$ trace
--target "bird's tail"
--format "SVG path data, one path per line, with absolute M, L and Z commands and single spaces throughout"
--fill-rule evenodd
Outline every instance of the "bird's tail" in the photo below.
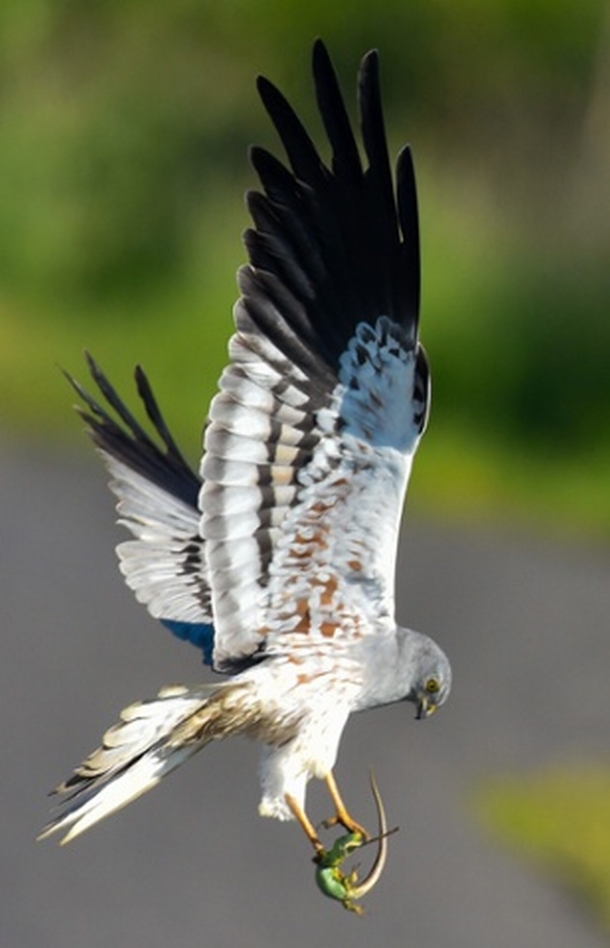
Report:
M 222 684 L 196 687 L 172 686 L 163 689 L 155 700 L 132 704 L 121 713 L 119 722 L 106 732 L 101 746 L 82 763 L 68 780 L 55 789 L 55 793 L 66 794 L 60 813 L 50 821 L 40 834 L 39 839 L 45 838 L 57 831 L 69 830 L 60 842 L 66 843 L 102 819 L 126 805 L 159 782 L 162 778 L 211 741 L 236 733 L 255 729 L 259 719 L 259 712 L 250 687 L 246 683 L 228 682 Z

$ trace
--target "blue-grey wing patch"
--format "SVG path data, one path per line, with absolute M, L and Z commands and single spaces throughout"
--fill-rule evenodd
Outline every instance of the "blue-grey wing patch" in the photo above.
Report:
M 202 649 L 206 661 L 210 662 L 213 636 L 210 591 L 199 528 L 198 496 L 201 484 L 200 479 L 183 457 L 166 426 L 144 372 L 138 367 L 135 374 L 138 393 L 161 444 L 153 440 L 131 414 L 92 358 L 87 356 L 91 375 L 107 404 L 117 416 L 118 421 L 72 378 L 67 377 L 87 406 L 77 408 L 111 475 L 110 487 L 118 498 L 117 509 L 121 522 L 132 534 L 134 539 L 121 542 L 117 548 L 121 571 L 139 601 L 174 634 Z

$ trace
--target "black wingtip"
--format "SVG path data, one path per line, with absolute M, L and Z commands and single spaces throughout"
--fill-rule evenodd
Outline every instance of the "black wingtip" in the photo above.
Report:
M 104 400 L 101 405 L 83 386 L 66 371 L 62 370 L 67 380 L 84 404 L 75 408 L 86 424 L 88 433 L 98 448 L 116 459 L 197 509 L 197 500 L 201 481 L 180 452 L 163 418 L 145 373 L 140 366 L 136 367 L 135 376 L 138 393 L 148 417 L 161 441 L 161 447 L 149 436 L 129 410 L 90 353 L 85 351 L 84 355 L 91 377 Z M 108 412 L 108 408 L 112 410 L 116 418 Z
M 331 65 L 331 61 L 327 46 L 321 37 L 317 37 L 313 43 L 311 60 L 312 58 L 312 67 L 314 71 L 321 66 Z
M 259 74 L 256 78 L 256 88 L 261 99 L 265 102 L 265 97 L 272 94 L 271 90 L 276 88 L 271 81 L 263 74 Z
M 374 75 L 379 79 L 379 66 L 380 60 L 378 48 L 371 48 L 362 58 L 360 67 L 361 73 L 365 74 L 370 71 L 372 75 Z
M 419 294 L 416 204 L 410 154 L 406 152 L 395 181 L 389 157 L 381 99 L 378 49 L 369 49 L 360 62 L 357 87 L 363 149 L 357 140 L 326 43 L 319 36 L 313 43 L 311 58 L 316 99 L 332 158 L 325 164 L 303 123 L 281 91 L 263 75 L 257 78 L 258 93 L 286 151 L 285 164 L 258 147 L 250 149 L 250 160 L 261 181 L 263 195 L 247 199 L 255 227 L 248 232 L 247 243 L 251 265 L 257 273 L 264 271 L 274 282 L 260 280 L 243 302 L 256 322 L 264 308 L 275 308 L 276 286 L 280 285 L 299 311 L 296 320 L 286 320 L 308 348 L 315 342 L 315 351 L 333 368 L 358 322 L 373 322 L 382 314 L 400 323 L 412 339 L 416 338 Z M 273 334 L 276 316 L 265 321 L 265 331 Z M 297 357 L 291 345 L 290 357 Z M 286 343 L 285 333 L 278 345 Z

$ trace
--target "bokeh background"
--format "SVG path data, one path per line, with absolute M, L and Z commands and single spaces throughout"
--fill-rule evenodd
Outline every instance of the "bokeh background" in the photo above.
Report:
M 550 700 L 558 727 L 526 751 L 479 759 L 469 781 L 461 752 L 445 777 L 466 804 L 456 817 L 455 865 L 464 824 L 481 837 L 464 858 L 514 859 L 514 880 L 527 878 L 568 935 L 563 911 L 590 912 L 592 946 L 610 915 L 607 744 L 608 597 L 606 577 L 610 515 L 610 5 L 606 0 L 423 0 L 308 4 L 276 0 L 4 0 L 0 10 L 0 420 L 3 584 L 8 718 L 18 700 L 28 726 L 28 742 L 15 730 L 12 762 L 3 765 L 30 793 L 20 834 L 9 847 L 6 872 L 16 892 L 8 945 L 74 945 L 108 911 L 99 879 L 125 851 L 129 879 L 164 860 L 154 834 L 171 804 L 172 788 L 147 821 L 130 813 L 118 823 L 124 846 L 84 842 L 87 858 L 30 847 L 29 838 L 43 816 L 42 792 L 83 754 L 120 705 L 154 690 L 168 676 L 197 677 L 197 663 L 180 661 L 123 592 L 112 559 L 111 507 L 75 417 L 59 365 L 83 379 L 82 350 L 90 349 L 119 388 L 127 391 L 135 362 L 144 365 L 184 452 L 196 462 L 204 413 L 225 359 L 237 267 L 243 262 L 244 190 L 256 184 L 246 158 L 250 142 L 279 147 L 255 93 L 254 76 L 262 72 L 282 87 L 320 141 L 308 69 L 312 39 L 321 34 L 330 48 L 353 116 L 356 63 L 370 46 L 378 47 L 391 152 L 408 139 L 414 148 L 420 198 L 424 278 L 422 332 L 435 375 L 432 421 L 413 476 L 408 506 L 416 524 L 405 564 L 404 619 L 458 628 L 466 680 L 470 669 L 480 714 L 487 714 L 487 698 L 523 691 L 523 720 L 495 707 L 496 720 L 514 750 Z M 233 921 L 206 943 L 204 912 L 197 919 L 204 945 L 239 944 L 251 925 L 249 885 L 264 857 L 245 870 L 228 829 L 226 851 L 211 858 L 222 878 L 222 909 Z M 264 899 L 273 894 L 274 867 L 293 854 L 279 828 L 252 830 L 255 796 L 250 792 L 242 827 L 278 847 L 264 865 Z M 154 930 L 131 926 L 128 902 L 116 910 L 112 944 L 156 944 Z M 434 945 L 489 945 L 470 930 L 451 937 L 451 913 L 435 934 Z M 46 880 L 56 908 L 48 923 L 31 890 L 32 879 Z M 386 944 L 426 904 L 422 895 L 393 929 L 390 900 L 384 910 Z M 186 898 L 172 920 L 178 943 L 195 922 Z M 345 769 L 361 778 L 369 758 L 355 738 Z M 193 862 L 204 898 L 211 866 L 203 844 Z M 200 782 L 202 843 L 217 823 Z M 520 902 L 505 921 L 507 943 L 551 943 L 514 937 Z M 418 874 L 423 856 L 406 847 L 400 872 Z M 570 890 L 545 889 L 529 856 Z M 454 720 L 469 727 L 469 750 L 478 739 L 476 716 L 461 718 L 458 694 Z M 466 731 L 457 728 L 436 750 L 463 749 Z M 444 900 L 457 915 L 469 898 L 452 894 L 450 881 Z M 159 875 L 145 890 L 153 906 L 163 901 Z M 425 780 L 419 791 L 430 822 L 435 815 Z M 300 896 L 290 889 L 281 898 L 289 901 L 298 922 Z M 480 637 L 484 663 L 468 659 Z M 458 583 L 449 550 L 467 573 Z M 282 941 L 270 920 L 266 944 Z M 469 629 L 478 614 L 487 637 Z M 422 846 L 432 829 L 421 816 Z M 126 837 L 129 816 L 141 830 Z M 237 779 L 254 783 L 250 766 Z M 84 884 L 89 863 L 99 873 Z M 146 664 L 150 644 L 161 651 Z
M 564 522 L 607 536 L 610 520 L 606 473 L 610 456 L 610 321 L 607 314 L 610 283 L 610 13 L 604 0 L 575 4 L 566 0 L 489 0 L 332 4 L 256 0 L 148 2 L 5 0 L 0 15 L 0 256 L 2 260 L 0 407 L 4 427 L 73 438 L 75 427 L 65 408 L 65 389 L 49 367 L 55 359 L 75 372 L 85 344 L 120 381 L 135 358 L 142 360 L 156 383 L 179 435 L 194 448 L 203 413 L 224 358 L 228 315 L 235 296 L 234 272 L 244 256 L 239 235 L 246 223 L 241 193 L 254 182 L 245 157 L 250 142 L 277 145 L 254 90 L 254 75 L 263 71 L 285 88 L 317 132 L 319 128 L 310 94 L 309 55 L 313 36 L 324 35 L 354 104 L 353 73 L 361 53 L 374 44 L 381 51 L 387 119 L 393 146 L 410 139 L 417 161 L 423 227 L 425 337 L 435 371 L 435 431 L 420 462 L 415 490 L 421 500 L 474 512 L 507 511 Z

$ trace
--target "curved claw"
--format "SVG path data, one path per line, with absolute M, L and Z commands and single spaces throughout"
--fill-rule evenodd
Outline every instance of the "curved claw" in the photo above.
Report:
M 383 872 L 387 858 L 388 848 L 387 837 L 396 830 L 388 831 L 385 811 L 380 793 L 372 771 L 370 777 L 370 784 L 376 806 L 378 819 L 378 833 L 377 840 L 379 844 L 374 862 L 368 875 L 357 885 L 349 885 L 349 900 L 360 899 L 373 889 L 379 880 Z M 369 843 L 376 840 L 368 840 Z
M 381 796 L 372 772 L 370 782 L 377 810 L 378 820 L 378 836 L 373 839 L 367 839 L 359 832 L 351 833 L 336 840 L 331 849 L 319 851 L 314 859 L 317 864 L 316 879 L 319 888 L 327 897 L 340 901 L 345 908 L 358 914 L 362 914 L 363 908 L 355 904 L 356 900 L 360 899 L 374 888 L 379 880 L 385 866 L 387 855 L 387 837 L 397 829 L 388 830 L 385 812 Z M 355 869 L 347 875 L 341 871 L 341 864 L 359 848 L 372 842 L 379 842 L 377 853 L 372 867 L 369 873 L 361 883 L 357 885 L 357 874 Z

